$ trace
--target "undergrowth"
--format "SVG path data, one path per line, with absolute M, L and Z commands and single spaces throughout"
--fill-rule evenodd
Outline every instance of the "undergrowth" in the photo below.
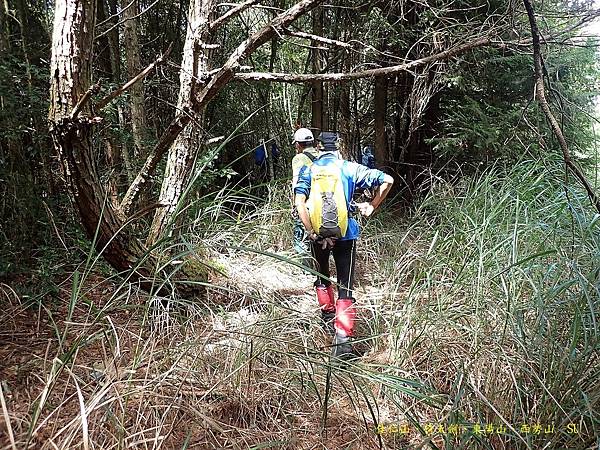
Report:
M 7 285 L 3 286 L 1 393 L 4 428 L 0 435 L 3 448 L 402 448 L 583 449 L 596 447 L 599 423 L 598 331 L 599 221 L 581 190 L 563 185 L 563 174 L 534 161 L 524 161 L 509 169 L 498 167 L 454 185 L 439 182 L 413 211 L 398 211 L 393 202 L 364 224 L 358 251 L 356 298 L 361 322 L 357 345 L 366 353 L 359 363 L 348 366 L 331 365 L 328 341 L 320 330 L 310 271 L 302 267 L 291 252 L 291 222 L 287 189 L 282 183 L 262 187 L 262 196 L 234 186 L 200 199 L 193 206 L 194 218 L 176 244 L 185 252 L 210 257 L 211 277 L 201 298 L 179 299 L 141 293 L 133 286 L 98 276 L 91 266 L 77 272 L 59 287 L 60 305 L 41 296 L 23 299 Z

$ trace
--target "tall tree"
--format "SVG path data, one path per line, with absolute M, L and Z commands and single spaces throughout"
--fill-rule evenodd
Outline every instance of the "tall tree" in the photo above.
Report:
M 5 6 L 6 4 L 4 0 L 0 1 L 0 53 L 4 53 L 8 51 L 10 47 L 9 38 L 9 27 L 7 13 Z
M 324 124 L 324 90 L 322 81 L 316 80 L 312 82 L 312 100 L 311 107 L 312 115 L 311 126 L 318 131 L 322 131 Z M 313 73 L 321 73 L 323 66 L 323 55 L 319 48 L 319 41 L 313 40 L 311 45 L 312 67 Z M 318 8 L 313 11 L 313 34 L 320 37 L 323 33 L 324 8 Z
M 129 79 L 134 78 L 143 68 L 141 63 L 139 39 L 139 4 L 138 0 L 121 0 L 121 7 L 123 14 L 124 28 L 123 32 L 127 75 Z M 132 132 L 134 144 L 134 156 L 136 160 L 147 157 L 147 152 L 146 147 L 148 142 L 147 121 L 145 105 L 145 91 L 143 83 L 136 83 L 130 90 L 130 105 Z
M 120 213 L 107 201 L 107 195 L 99 178 L 92 146 L 93 125 L 102 120 L 91 113 L 90 102 L 95 87 L 90 87 L 96 0 L 58 0 L 55 7 L 54 31 L 52 42 L 50 107 L 49 112 L 50 132 L 63 166 L 66 183 L 87 235 L 93 239 L 96 247 L 113 267 L 119 271 L 130 271 L 133 278 L 140 279 L 147 288 L 153 285 L 150 271 L 152 255 L 147 252 L 143 244 L 128 234 L 122 207 Z M 164 153 L 171 147 L 181 132 L 192 119 L 191 113 L 197 114 L 203 111 L 206 106 L 233 77 L 242 59 L 246 58 L 296 19 L 319 4 L 321 0 L 303 0 L 280 14 L 240 44 L 229 57 L 223 67 L 208 77 L 207 82 L 197 89 L 192 86 L 191 95 L 192 99 L 189 108 L 178 113 L 148 157 L 142 169 L 121 204 L 129 205 L 129 211 Z M 143 78 L 141 74 L 99 103 L 104 103 Z M 238 6 L 253 4 L 255 0 L 248 0 Z M 212 24 L 225 20 L 227 13 Z
M 123 230 L 121 221 L 109 203 L 106 202 L 107 195 L 99 178 L 92 146 L 93 124 L 99 120 L 92 115 L 89 100 L 92 93 L 90 89 L 92 53 L 94 39 L 95 7 L 95 0 L 57 0 L 55 7 L 55 17 L 52 44 L 50 106 L 49 113 L 50 131 L 55 147 L 59 153 L 68 189 L 87 235 L 91 238 L 96 237 L 95 244 L 109 263 L 119 271 L 130 270 L 144 253 L 143 248 Z
M 203 108 L 195 115 L 194 120 L 189 123 L 177 137 L 168 152 L 167 162 L 163 181 L 159 197 L 159 207 L 154 216 L 147 242 L 151 246 L 163 233 L 176 212 L 177 206 L 183 191 L 190 177 L 195 157 L 202 145 L 202 124 L 204 113 Z M 177 105 L 178 111 L 191 110 L 194 89 L 200 74 L 208 72 L 208 46 L 210 35 L 210 17 L 214 10 L 216 2 L 212 0 L 190 0 L 187 31 L 181 66 L 179 95 Z
M 27 33 L 29 14 L 25 0 L 16 0 L 16 6 L 17 18 L 14 18 L 18 21 L 20 33 L 20 40 L 25 64 L 27 79 L 27 84 L 29 93 L 31 96 L 32 87 L 32 83 L 31 62 L 29 54 L 28 38 Z
M 100 35 L 97 40 L 98 49 L 97 52 L 97 58 L 100 74 L 106 78 L 117 83 L 119 82 L 119 64 L 114 64 L 119 62 L 118 47 L 118 28 L 115 27 L 117 38 L 116 46 L 114 48 L 111 37 L 112 31 Z M 110 169 L 107 178 L 107 183 L 106 188 L 110 199 L 114 206 L 118 206 L 119 202 L 118 193 L 119 169 L 121 166 L 121 154 L 120 147 L 111 130 L 108 130 L 107 136 L 104 143 L 105 147 L 106 164 Z M 98 24 L 108 23 L 114 25 L 113 20 L 107 17 L 107 6 L 104 0 L 97 0 L 96 7 L 96 15 Z M 116 52 L 117 58 L 113 57 Z
M 374 157 L 379 167 L 383 167 L 387 164 L 389 159 L 388 150 L 388 142 L 386 130 L 387 108 L 388 86 L 388 79 L 385 77 L 376 77 L 374 85 L 374 132 L 375 136 L 374 143 Z

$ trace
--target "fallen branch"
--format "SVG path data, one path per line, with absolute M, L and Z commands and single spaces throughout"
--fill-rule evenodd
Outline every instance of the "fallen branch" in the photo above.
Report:
M 545 95 L 544 72 L 540 48 L 540 36 L 533 8 L 529 0 L 523 0 L 529 20 L 532 35 L 534 68 L 535 94 L 555 136 L 557 139 L 561 148 L 565 164 L 578 179 L 584 187 L 593 205 L 600 213 L 600 200 L 583 173 L 579 167 L 572 161 L 567 143 L 561 128 L 558 122 L 554 116 Z
M 105 107 L 109 103 L 116 98 L 121 95 L 137 83 L 142 80 L 158 65 L 163 62 L 165 58 L 169 55 L 172 49 L 172 42 L 168 48 L 163 55 L 162 55 L 155 61 L 149 65 L 133 78 L 109 94 L 107 95 L 96 104 L 96 110 L 99 111 Z
M 337 40 L 327 38 L 316 35 L 298 31 L 283 30 L 285 34 L 290 36 L 297 37 L 314 41 L 337 46 L 344 48 L 352 48 L 351 44 Z
M 268 73 L 258 72 L 238 73 L 233 76 L 234 80 L 249 81 L 265 81 L 295 83 L 304 83 L 317 81 L 330 82 L 345 82 L 365 78 L 385 76 L 391 76 L 397 73 L 410 70 L 425 65 L 436 62 L 445 60 L 465 53 L 476 48 L 488 45 L 492 45 L 502 48 L 506 48 L 508 44 L 492 41 L 491 38 L 485 37 L 449 49 L 429 56 L 398 65 L 367 70 L 358 72 L 346 73 L 306 74 Z

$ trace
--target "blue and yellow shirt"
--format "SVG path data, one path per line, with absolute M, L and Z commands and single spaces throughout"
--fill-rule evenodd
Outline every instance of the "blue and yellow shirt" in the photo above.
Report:
M 376 169 L 372 169 L 357 163 L 339 159 L 331 152 L 324 152 L 312 164 L 319 165 L 335 164 L 341 168 L 343 187 L 345 195 L 347 208 L 349 212 L 354 211 L 351 207 L 351 202 L 356 188 L 364 189 L 378 187 L 383 183 L 385 174 L 381 171 Z M 302 193 L 307 199 L 310 195 L 311 177 L 310 166 L 304 166 L 300 171 L 298 181 L 293 192 L 297 195 Z M 348 221 L 348 227 L 345 236 L 339 240 L 350 240 L 357 239 L 360 234 L 359 226 L 356 220 L 350 217 Z

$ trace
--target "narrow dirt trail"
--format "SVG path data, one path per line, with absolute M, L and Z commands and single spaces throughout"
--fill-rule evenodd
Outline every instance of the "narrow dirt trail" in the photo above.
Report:
M 381 388 L 368 382 L 368 371 L 362 371 L 359 377 L 342 368 L 329 366 L 329 341 L 319 326 L 319 311 L 313 288 L 314 276 L 295 266 L 264 255 L 239 253 L 215 258 L 225 275 L 215 275 L 205 297 L 165 309 L 160 299 L 133 292 L 93 273 L 85 282 L 70 311 L 72 277 L 62 282 L 56 299 L 33 307 L 24 300 L 11 295 L 1 316 L 2 330 L 0 334 L 0 377 L 10 424 L 18 449 L 29 439 L 34 448 L 82 448 L 86 438 L 97 448 L 108 448 L 122 442 L 126 447 L 181 448 L 184 442 L 197 449 L 228 448 L 274 448 L 299 449 L 328 448 L 376 449 L 382 442 L 374 431 L 378 420 L 393 417 L 383 405 Z M 359 309 L 359 334 L 369 336 L 369 322 L 385 292 L 365 282 L 359 267 L 356 291 Z M 364 362 L 372 364 L 387 358 L 383 345 L 374 350 L 367 339 Z M 0 432 L 1 449 L 10 445 L 8 434 Z M 395 436 L 390 443 L 403 441 Z

